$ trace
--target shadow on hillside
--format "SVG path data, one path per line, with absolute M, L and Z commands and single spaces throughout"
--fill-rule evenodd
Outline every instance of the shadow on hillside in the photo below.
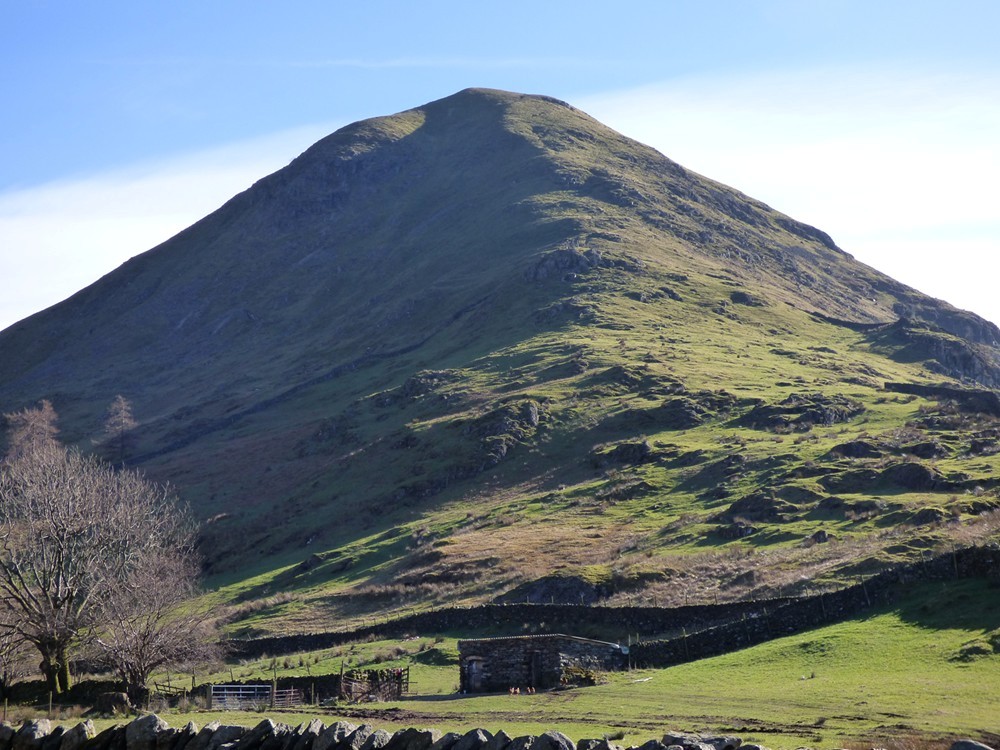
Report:
M 900 601 L 897 610 L 901 619 L 905 622 L 929 629 L 959 629 L 973 631 L 989 631 L 1000 627 L 1000 580 L 993 579 L 973 578 L 922 584 L 916 587 Z

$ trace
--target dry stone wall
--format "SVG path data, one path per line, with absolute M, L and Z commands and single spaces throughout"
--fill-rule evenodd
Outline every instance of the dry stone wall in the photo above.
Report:
M 355 630 L 229 641 L 227 645 L 231 654 L 239 658 L 257 658 L 329 648 L 369 637 L 400 637 L 413 634 L 482 631 L 508 631 L 520 633 L 569 633 L 586 637 L 599 636 L 611 629 L 619 631 L 623 637 L 634 634 L 650 637 L 678 632 L 683 628 L 696 630 L 725 621 L 734 621 L 760 609 L 760 602 L 736 602 L 716 605 L 694 605 L 670 608 L 660 607 L 613 607 L 588 605 L 492 604 L 462 608 L 443 608 L 390 620 Z M 792 599 L 768 600 L 777 604 Z
M 902 566 L 868 578 L 859 577 L 857 584 L 831 593 L 776 602 L 762 602 L 757 610 L 746 614 L 736 621 L 724 622 L 710 628 L 673 638 L 638 643 L 630 649 L 631 665 L 643 667 L 661 667 L 730 652 L 775 638 L 800 632 L 840 621 L 874 607 L 892 603 L 906 584 L 923 581 L 963 578 L 1000 578 L 1000 547 L 973 547 L 957 550 L 920 563 Z
M 199 729 L 193 722 L 177 730 L 155 714 L 148 714 L 123 725 L 115 725 L 97 734 L 92 722 L 87 721 L 69 729 L 53 725 L 46 719 L 25 722 L 19 729 L 0 723 L 0 750 L 623 750 L 606 739 L 582 739 L 575 743 L 558 730 L 512 738 L 501 730 L 495 734 L 485 729 L 472 729 L 464 734 L 427 729 L 407 728 L 392 733 L 369 726 L 340 721 L 327 725 L 318 718 L 295 727 L 265 719 L 252 728 L 213 722 Z M 678 734 L 667 734 L 659 739 L 652 739 L 627 750 L 767 750 L 755 745 L 744 745 L 739 737 Z M 950 750 L 993 750 L 984 744 L 971 740 L 957 740 Z
M 778 637 L 841 621 L 871 608 L 892 602 L 905 584 L 921 581 L 979 577 L 1000 578 L 1000 547 L 994 545 L 958 549 L 921 562 L 898 566 L 877 575 L 858 578 L 856 584 L 837 591 L 813 596 L 776 598 L 714 605 L 696 605 L 670 608 L 652 607 L 613 607 L 574 605 L 513 604 L 444 609 L 403 617 L 356 630 L 228 642 L 231 655 L 241 658 L 254 658 L 322 649 L 369 637 L 399 637 L 416 634 L 481 631 L 532 633 L 568 633 L 581 636 L 607 637 L 607 632 L 619 632 L 622 639 L 639 636 L 643 642 L 631 647 L 631 663 L 640 666 L 663 666 L 722 653 Z

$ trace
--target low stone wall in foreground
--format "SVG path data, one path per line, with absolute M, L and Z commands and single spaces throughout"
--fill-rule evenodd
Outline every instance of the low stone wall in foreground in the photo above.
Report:
M 68 729 L 52 725 L 48 719 L 27 721 L 19 728 L 0 723 L 0 750 L 623 750 L 606 739 L 584 739 L 576 743 L 558 731 L 512 738 L 501 730 L 495 734 L 483 729 L 474 729 L 463 734 L 411 728 L 390 733 L 367 725 L 356 726 L 342 720 L 326 726 L 319 718 L 295 727 L 265 719 L 253 728 L 211 722 L 200 730 L 193 722 L 181 729 L 174 729 L 153 713 L 97 733 L 91 720 Z M 627 750 L 766 750 L 757 745 L 744 744 L 737 737 L 668 734 L 658 740 L 654 739 Z M 972 740 L 958 740 L 951 746 L 951 750 L 993 750 L 988 746 Z

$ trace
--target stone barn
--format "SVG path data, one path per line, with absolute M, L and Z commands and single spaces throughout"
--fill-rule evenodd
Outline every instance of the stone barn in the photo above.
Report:
M 506 691 L 512 687 L 542 689 L 551 688 L 560 685 L 567 669 L 573 667 L 598 671 L 611 671 L 623 669 L 627 666 L 627 650 L 618 644 L 560 634 L 548 634 L 468 640 L 458 641 L 460 661 L 460 689 L 464 692 L 491 692 Z

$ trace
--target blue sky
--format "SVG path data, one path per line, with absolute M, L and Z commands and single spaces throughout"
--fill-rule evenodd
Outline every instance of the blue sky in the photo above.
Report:
M 1000 323 L 1000 296 L 993 293 L 993 265 L 1000 249 L 1000 224 L 995 177 L 1000 169 L 1000 3 L 989 0 L 881 0 L 663 0 L 659 2 L 385 2 L 285 1 L 63 2 L 5 2 L 0 15 L 0 328 L 54 303 L 195 221 L 265 174 L 281 167 L 321 136 L 356 119 L 399 111 L 475 85 L 557 96 L 688 166 L 827 231 L 846 251 L 907 283 Z

